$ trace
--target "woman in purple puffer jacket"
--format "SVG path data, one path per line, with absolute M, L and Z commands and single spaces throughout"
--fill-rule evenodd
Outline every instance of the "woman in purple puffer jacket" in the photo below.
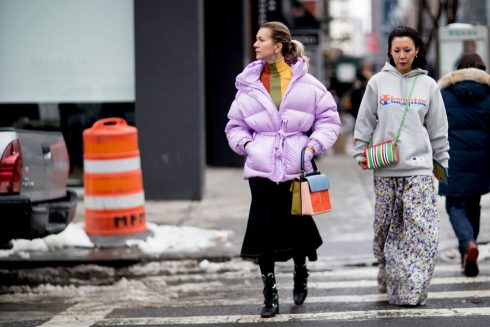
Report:
M 275 285 L 274 266 L 276 261 L 294 260 L 294 303 L 303 304 L 307 294 L 307 279 L 306 256 L 311 262 L 317 259 L 316 249 L 323 243 L 312 216 L 291 216 L 291 181 L 300 174 L 301 152 L 305 146 L 305 171 L 312 171 L 311 159 L 315 155 L 320 155 L 332 147 L 337 138 L 340 128 L 340 121 L 335 102 L 331 95 L 321 83 L 307 72 L 307 59 L 303 54 L 303 47 L 300 42 L 293 40 L 287 27 L 279 22 L 269 22 L 262 25 L 257 34 L 254 45 L 257 61 L 250 63 L 236 79 L 237 94 L 228 114 L 229 121 L 225 129 L 230 146 L 237 154 L 246 156 L 244 176 L 249 182 L 252 198 L 248 223 L 241 253 L 241 257 L 258 258 L 264 284 L 264 304 L 261 317 L 272 317 L 279 311 L 278 295 Z

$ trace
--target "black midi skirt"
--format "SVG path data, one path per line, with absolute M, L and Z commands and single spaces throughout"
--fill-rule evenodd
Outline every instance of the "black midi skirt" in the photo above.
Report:
M 273 255 L 274 261 L 286 261 L 298 254 L 307 256 L 311 262 L 317 260 L 316 250 L 323 242 L 312 216 L 291 216 L 292 193 L 290 191 L 291 181 L 276 183 L 268 179 L 255 177 L 249 179 L 252 198 L 248 222 L 241 252 L 241 257 L 255 258 L 263 254 Z

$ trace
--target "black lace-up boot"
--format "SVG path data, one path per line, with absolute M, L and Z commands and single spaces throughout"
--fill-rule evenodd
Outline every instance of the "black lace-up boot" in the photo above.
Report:
M 294 265 L 294 282 L 293 297 L 295 305 L 300 305 L 304 303 L 306 297 L 308 292 L 307 287 L 307 279 L 309 275 L 305 264 L 301 265 Z
M 263 291 L 264 297 L 264 303 L 263 307 L 261 311 L 261 318 L 270 318 L 275 316 L 275 314 L 279 313 L 279 300 L 276 285 L 275 277 L 274 273 L 269 273 L 262 276 L 264 287 Z

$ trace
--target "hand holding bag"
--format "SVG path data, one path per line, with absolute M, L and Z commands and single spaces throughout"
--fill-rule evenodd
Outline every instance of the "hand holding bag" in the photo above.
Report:
M 314 171 L 308 174 L 305 172 L 304 161 L 306 147 L 301 152 L 301 172 L 300 176 L 294 179 L 291 185 L 292 199 L 291 215 L 317 215 L 331 210 L 329 194 L 330 183 L 326 175 L 320 173 L 317 169 L 315 162 L 311 161 Z
M 369 169 L 375 169 L 393 164 L 394 163 L 398 162 L 398 155 L 397 140 L 388 140 L 388 141 L 367 147 L 365 151 L 365 156 L 367 160 L 367 164 Z
M 369 169 L 375 169 L 391 165 L 395 163 L 399 160 L 397 143 L 400 135 L 402 126 L 406 116 L 407 111 L 409 107 L 414 87 L 418 76 L 416 76 L 413 82 L 412 87 L 408 96 L 408 103 L 405 103 L 404 108 L 404 112 L 403 117 L 398 130 L 396 138 L 394 140 L 390 140 L 380 143 L 373 145 L 370 144 L 366 149 L 363 154 L 367 160 L 367 165 Z
M 312 162 L 314 155 L 315 154 L 310 151 L 305 151 L 304 154 L 303 158 L 304 162 L 304 169 L 306 173 L 308 173 L 314 171 L 312 164 Z

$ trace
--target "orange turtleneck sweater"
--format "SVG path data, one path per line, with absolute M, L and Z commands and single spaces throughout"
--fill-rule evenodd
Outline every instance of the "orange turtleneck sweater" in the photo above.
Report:
M 292 71 L 290 66 L 285 62 L 284 58 L 282 58 L 277 61 L 271 64 L 267 63 L 260 76 L 260 79 L 267 91 L 268 91 L 277 107 L 279 109 L 280 104 L 292 77 Z

